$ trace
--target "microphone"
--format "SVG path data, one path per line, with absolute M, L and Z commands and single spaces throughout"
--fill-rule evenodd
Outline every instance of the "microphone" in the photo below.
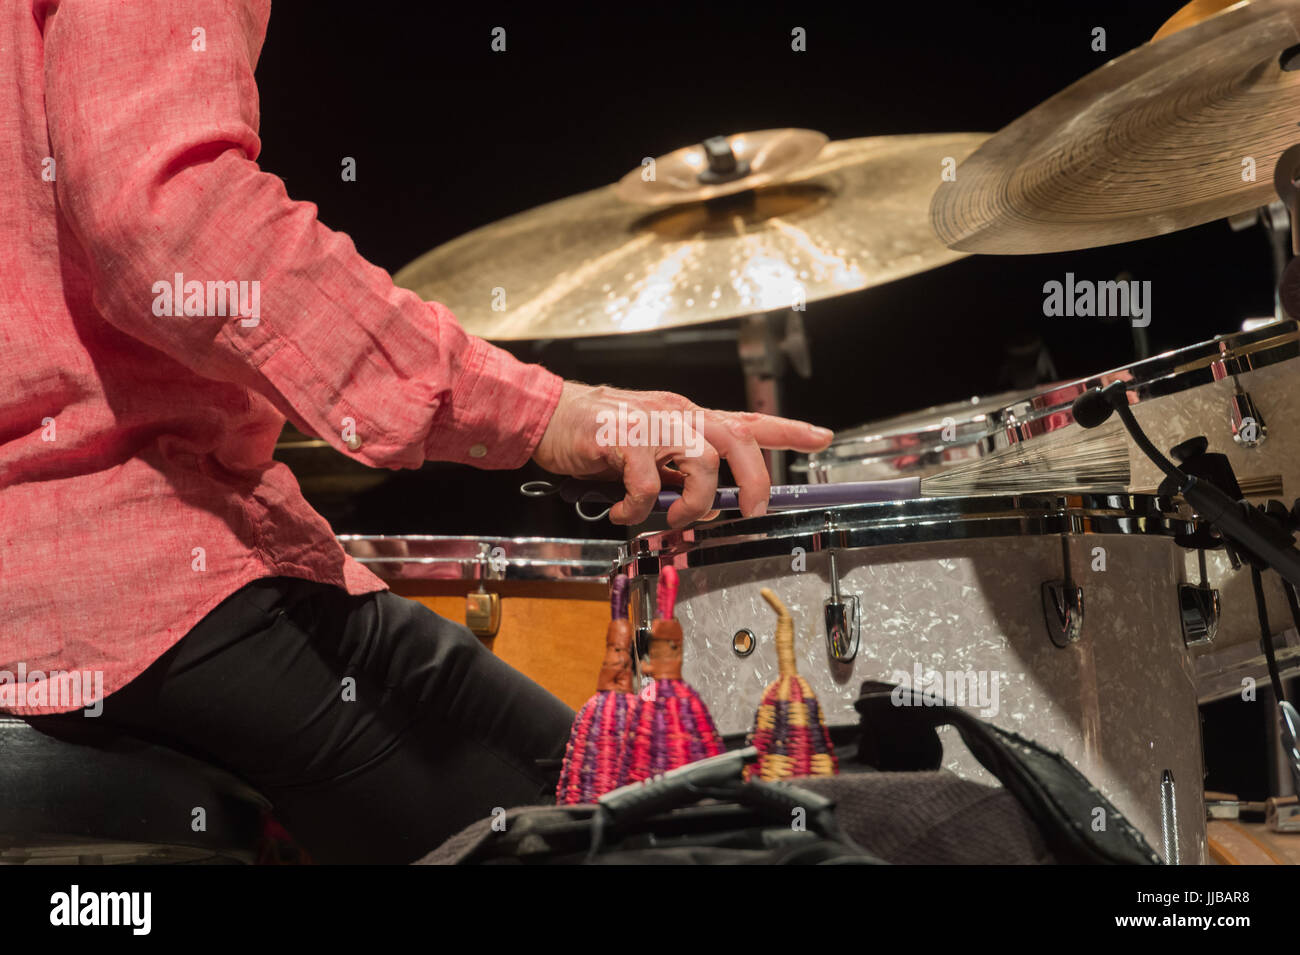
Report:
M 1115 407 L 1108 399 L 1106 392 L 1097 388 L 1092 388 L 1078 396 L 1072 403 L 1071 410 L 1074 420 L 1082 427 L 1088 429 L 1099 427 L 1113 415 Z
M 1177 490 L 1202 520 L 1213 526 L 1256 566 L 1262 569 L 1270 567 L 1294 585 L 1300 587 L 1300 552 L 1295 548 L 1292 535 L 1264 512 L 1232 497 L 1208 481 L 1188 474 L 1176 466 L 1156 448 L 1137 423 L 1126 399 L 1127 384 L 1120 380 L 1100 389 L 1091 389 L 1075 399 L 1071 407 L 1076 422 L 1085 428 L 1096 428 L 1114 413 L 1118 413 L 1132 440 L 1175 485 Z

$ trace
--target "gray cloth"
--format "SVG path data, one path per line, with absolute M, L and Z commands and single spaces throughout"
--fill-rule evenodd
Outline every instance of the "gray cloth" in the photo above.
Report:
M 1033 821 L 1009 791 L 964 780 L 946 771 L 927 772 L 855 772 L 831 778 L 795 780 L 795 784 L 836 801 L 836 817 L 845 834 L 869 853 L 894 864 L 1039 864 L 1054 861 Z M 456 864 L 463 861 L 494 835 L 491 818 L 470 825 L 420 860 L 417 864 Z M 515 808 L 504 815 L 505 828 L 513 830 L 522 813 L 528 815 L 530 823 L 544 823 L 549 819 L 563 819 L 583 810 L 551 806 Z
M 930 772 L 853 773 L 829 778 L 799 779 L 795 784 L 836 801 L 835 817 L 845 834 L 869 853 L 895 864 L 1038 864 L 1054 862 L 1034 821 L 1009 791 L 965 780 L 942 770 Z

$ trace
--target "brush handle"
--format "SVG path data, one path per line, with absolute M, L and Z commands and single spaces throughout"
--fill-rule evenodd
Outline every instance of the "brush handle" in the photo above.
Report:
M 679 580 L 677 572 L 672 565 L 661 568 L 657 590 L 657 611 L 658 617 L 666 620 L 671 619 L 674 615 L 675 604 L 679 586 Z
M 921 478 L 902 478 L 890 480 L 820 484 L 778 485 L 771 487 L 768 510 L 808 508 L 913 499 L 921 497 Z M 567 480 L 561 485 L 560 498 L 571 503 L 591 503 L 611 505 L 624 499 L 626 492 L 621 484 L 610 482 L 591 482 Z M 717 490 L 712 506 L 714 510 L 739 510 L 739 487 L 722 487 Z M 654 511 L 666 511 L 682 496 L 677 490 L 663 490 L 657 495 Z
M 607 631 L 605 656 L 598 677 L 596 692 L 608 691 L 632 693 L 633 677 L 631 647 L 634 634 L 632 624 L 626 619 L 615 619 L 610 622 Z
M 797 677 L 797 669 L 794 651 L 794 632 L 792 618 L 787 608 L 771 589 L 763 588 L 759 593 L 778 614 L 775 640 L 778 660 L 778 672 L 781 677 Z
M 652 623 L 650 641 L 648 667 L 649 674 L 655 681 L 664 680 L 682 680 L 682 646 L 684 639 L 683 632 L 679 622 L 674 619 L 657 619 Z
M 616 621 L 628 617 L 628 579 L 623 573 L 615 576 L 611 582 L 610 589 L 611 619 Z

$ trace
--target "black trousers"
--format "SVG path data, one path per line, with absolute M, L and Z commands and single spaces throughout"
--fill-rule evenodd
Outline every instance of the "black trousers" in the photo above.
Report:
M 230 770 L 270 799 L 275 816 L 316 861 L 327 863 L 409 863 L 433 849 L 452 834 L 499 808 L 553 801 L 557 771 L 537 764 L 561 758 L 574 713 L 566 704 L 494 656 L 465 628 L 439 617 L 417 603 L 384 592 L 356 597 L 336 588 L 288 577 L 255 581 L 229 597 L 135 681 L 106 698 L 101 719 L 127 731 L 157 739 Z

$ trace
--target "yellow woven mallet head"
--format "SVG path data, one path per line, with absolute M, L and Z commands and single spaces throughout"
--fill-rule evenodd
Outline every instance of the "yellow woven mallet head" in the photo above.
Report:
M 765 588 L 760 593 L 778 615 L 775 640 L 778 660 L 778 679 L 766 688 L 756 714 L 752 742 L 760 754 L 758 762 L 747 770 L 747 778 L 756 777 L 764 781 L 803 776 L 831 776 L 838 773 L 838 765 L 831 740 L 815 695 L 806 679 L 798 674 L 795 659 L 793 621 L 789 612 L 772 590 Z

